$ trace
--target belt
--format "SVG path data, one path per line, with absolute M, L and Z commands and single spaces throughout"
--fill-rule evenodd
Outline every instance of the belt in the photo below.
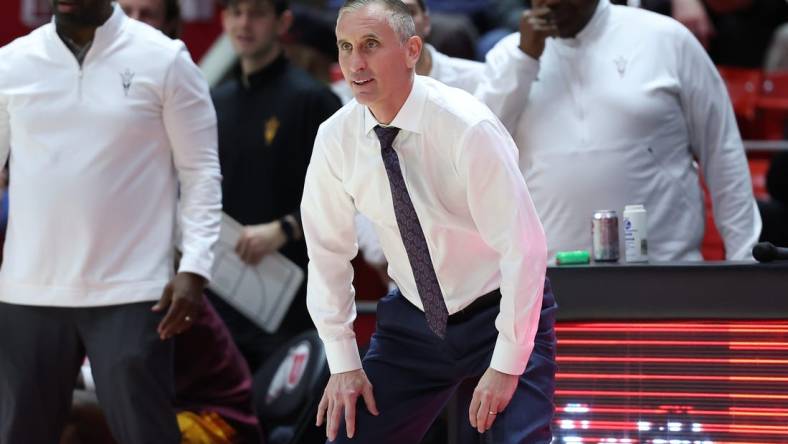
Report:
M 501 297 L 500 289 L 497 289 L 476 299 L 469 305 L 457 312 L 448 316 L 447 325 L 456 324 L 464 322 L 487 309 L 493 306 L 499 306 Z

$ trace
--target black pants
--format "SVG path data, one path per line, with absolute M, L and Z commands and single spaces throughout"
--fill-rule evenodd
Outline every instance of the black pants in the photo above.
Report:
M 121 444 L 180 444 L 180 434 L 172 404 L 174 396 L 173 361 L 173 341 L 160 341 L 156 328 L 163 314 L 151 312 L 152 302 L 86 308 L 40 307 L 0 303 L 0 444 L 56 444 L 70 411 L 72 394 L 78 372 L 85 356 L 89 357 L 99 400 L 115 439 Z

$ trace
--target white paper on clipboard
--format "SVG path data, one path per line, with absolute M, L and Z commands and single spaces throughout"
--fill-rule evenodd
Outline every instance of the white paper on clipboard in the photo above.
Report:
M 303 270 L 297 265 L 280 253 L 267 254 L 258 265 L 250 266 L 241 261 L 235 251 L 235 246 L 241 234 L 242 226 L 235 220 L 223 213 L 222 217 L 220 238 L 215 247 L 215 260 L 212 272 L 212 280 L 209 287 L 212 291 L 265 331 L 271 333 L 278 329 L 304 278 Z

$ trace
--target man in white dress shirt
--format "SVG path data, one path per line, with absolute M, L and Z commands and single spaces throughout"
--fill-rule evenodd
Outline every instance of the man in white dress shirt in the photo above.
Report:
M 447 85 L 473 93 L 483 78 L 485 70 L 485 65 L 479 62 L 455 57 L 451 57 L 439 52 L 430 44 L 424 43 L 422 51 L 415 69 L 417 74 L 431 77 Z M 356 226 L 359 248 L 365 260 L 377 270 L 381 270 L 386 266 L 385 259 L 373 227 L 367 218 L 359 215 L 356 221 Z M 430 15 L 424 0 L 402 0 L 410 11 L 414 22 L 416 34 L 425 42 L 431 31 Z M 346 103 L 353 98 L 353 94 L 347 81 L 342 80 L 331 86 L 334 92 Z
M 545 280 L 546 248 L 542 229 L 516 162 L 516 149 L 505 129 L 492 113 L 469 94 L 429 78 L 413 75 L 422 47 L 407 7 L 398 0 L 349 0 L 341 10 L 336 27 L 340 64 L 356 98 L 320 126 L 307 176 L 301 210 L 310 260 L 307 305 L 325 345 L 331 375 L 318 410 L 318 426 L 326 420 L 328 440 L 339 442 L 384 443 L 417 443 L 451 395 L 464 380 L 480 378 L 467 411 L 471 425 L 497 443 L 549 443 L 555 368 L 554 299 Z M 379 302 L 376 331 L 362 365 L 352 328 L 355 312 L 351 260 L 357 253 L 353 216 L 358 210 L 373 222 L 389 264 L 389 274 L 399 287 Z M 359 395 L 365 403 L 355 408 Z
M 514 136 L 520 152 L 520 166 L 546 231 L 550 259 L 558 251 L 590 248 L 590 221 L 594 210 L 611 209 L 620 213 L 627 204 L 644 204 L 648 212 L 649 260 L 700 260 L 705 220 L 703 194 L 698 180 L 701 172 L 711 194 L 715 221 L 724 241 L 727 259 L 749 259 L 761 227 L 742 143 L 725 86 L 699 41 L 684 27 L 672 19 L 639 9 L 614 5 L 607 0 L 533 0 L 534 9 L 523 17 L 521 33 L 507 37 L 488 53 L 489 79 L 476 94 L 498 115 Z
M 89 357 L 99 400 L 116 441 L 126 444 L 177 444 L 181 439 L 173 407 L 173 336 L 188 329 L 202 308 L 202 290 L 210 275 L 213 258 L 211 250 L 218 237 L 221 202 L 220 174 L 216 148 L 216 119 L 206 83 L 183 45 L 149 26 L 128 18 L 118 5 L 108 0 L 53 0 L 54 20 L 0 49 L 0 164 L 9 159 L 11 208 L 0 278 L 0 443 L 56 443 L 70 409 L 72 390 L 85 355 Z M 173 275 L 174 234 L 176 223 L 180 226 L 182 256 L 177 274 Z

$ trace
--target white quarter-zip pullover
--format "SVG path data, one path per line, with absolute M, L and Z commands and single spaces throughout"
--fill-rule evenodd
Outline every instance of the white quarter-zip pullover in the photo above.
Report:
M 221 203 L 220 175 L 216 149 L 216 119 L 206 83 L 181 42 L 168 39 L 157 30 L 128 18 L 116 4 L 112 15 L 97 31 L 82 66 L 56 33 L 54 21 L 0 49 L 0 162 L 10 157 L 10 215 L 0 278 L 0 301 L 20 304 L 62 306 L 98 306 L 156 300 L 172 276 L 176 207 L 182 236 L 180 271 L 194 272 L 209 279 L 213 258 L 211 249 L 218 237 Z
M 611 209 L 621 213 L 627 204 L 644 204 L 648 212 L 649 258 L 656 261 L 701 259 L 700 249 L 705 223 L 703 198 L 696 158 L 712 196 L 715 221 L 724 241 L 727 259 L 747 259 L 759 235 L 762 223 L 754 200 L 745 154 L 725 86 L 711 61 L 693 35 L 675 20 L 635 8 L 611 5 L 608 0 L 601 0 L 593 18 L 574 39 L 549 39 L 539 62 L 527 56 L 518 48 L 519 34 L 508 36 L 491 51 L 487 59 L 489 79 L 477 92 L 477 96 L 492 108 L 512 133 L 520 151 L 520 165 L 547 235 L 550 258 L 558 251 L 591 248 L 591 218 L 594 210 Z

